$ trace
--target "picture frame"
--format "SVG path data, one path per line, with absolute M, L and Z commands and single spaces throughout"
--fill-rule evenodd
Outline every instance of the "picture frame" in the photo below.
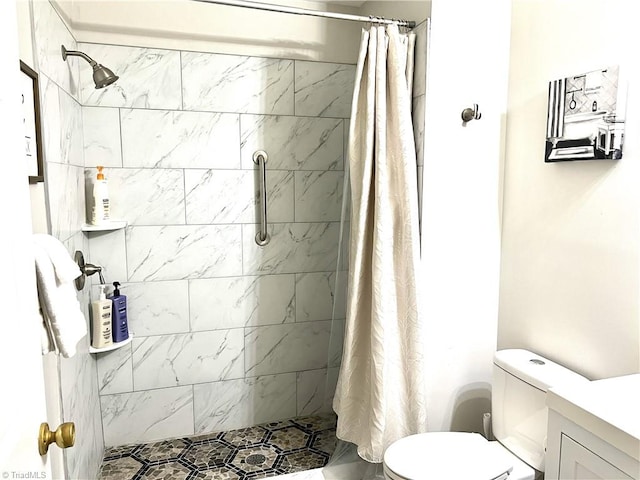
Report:
M 20 90 L 23 118 L 25 146 L 25 157 L 28 167 L 28 179 L 30 184 L 35 184 L 44 181 L 43 157 L 41 127 L 41 122 L 38 74 L 26 64 L 20 60 L 20 69 L 21 73 Z
M 545 154 L 545 163 L 584 160 L 618 160 L 622 158 L 625 133 L 625 123 L 627 88 L 627 80 L 619 65 L 614 65 L 555 80 L 549 83 L 549 92 Z

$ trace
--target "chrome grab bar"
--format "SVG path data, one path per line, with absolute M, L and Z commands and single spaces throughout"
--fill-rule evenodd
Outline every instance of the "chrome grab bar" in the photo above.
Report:
M 253 162 L 258 165 L 260 169 L 260 212 L 261 216 L 260 223 L 260 229 L 255 237 L 256 244 L 260 246 L 264 246 L 268 244 L 270 240 L 270 236 L 267 230 L 268 226 L 267 221 L 267 202 L 266 179 L 266 163 L 268 159 L 268 155 L 265 151 L 259 150 L 253 154 Z

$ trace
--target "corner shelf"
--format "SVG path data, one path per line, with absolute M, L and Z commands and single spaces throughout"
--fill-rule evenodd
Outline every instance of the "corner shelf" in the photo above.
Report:
M 111 351 L 116 350 L 125 346 L 132 342 L 133 338 L 133 334 L 130 333 L 128 338 L 122 342 L 114 343 L 109 346 L 101 348 L 95 348 L 89 345 L 89 353 L 102 353 Z
M 112 220 L 107 224 L 99 225 L 83 224 L 81 228 L 82 232 L 101 232 L 119 230 L 124 228 L 128 225 L 126 220 Z

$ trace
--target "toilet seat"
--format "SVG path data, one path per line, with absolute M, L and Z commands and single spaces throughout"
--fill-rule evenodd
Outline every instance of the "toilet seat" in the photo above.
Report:
M 454 432 L 435 432 L 412 435 L 394 442 L 386 451 L 384 455 L 384 473 L 389 480 L 426 480 L 437 479 L 460 480 L 503 480 L 507 478 L 513 467 L 512 463 L 509 458 L 490 446 L 489 442 L 479 434 Z

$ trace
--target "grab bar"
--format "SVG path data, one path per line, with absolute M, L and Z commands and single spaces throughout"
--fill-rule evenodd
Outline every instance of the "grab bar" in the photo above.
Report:
M 253 154 L 253 162 L 258 165 L 260 169 L 260 217 L 260 229 L 255 237 L 256 244 L 259 246 L 264 246 L 268 244 L 270 240 L 270 236 L 267 230 L 268 225 L 267 222 L 267 202 L 266 179 L 266 163 L 268 159 L 268 155 L 265 151 L 259 150 Z

